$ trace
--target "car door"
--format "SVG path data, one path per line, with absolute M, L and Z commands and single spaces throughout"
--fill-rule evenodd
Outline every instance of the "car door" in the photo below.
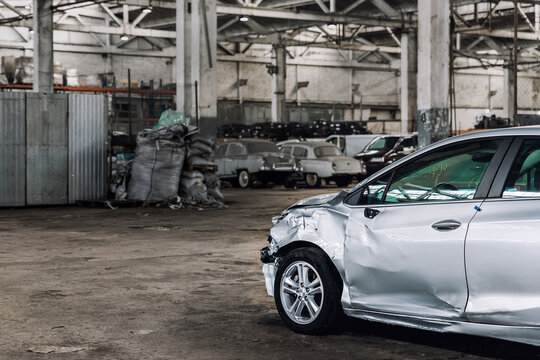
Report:
M 222 143 L 217 149 L 215 155 L 215 162 L 217 163 L 218 167 L 218 175 L 222 176 L 222 177 L 227 175 L 227 157 L 226 159 L 227 149 L 229 145 L 230 144 Z
M 245 151 L 243 146 L 239 143 L 230 143 L 227 154 L 226 169 L 228 175 L 236 175 L 240 165 L 240 163 L 245 157 Z
M 352 210 L 347 224 L 344 251 L 344 266 L 351 303 L 354 308 L 388 313 L 452 319 L 462 318 L 467 300 L 467 289 L 464 258 L 465 239 L 468 224 L 473 217 L 487 192 L 491 180 L 502 158 L 501 140 L 483 140 L 451 145 L 436 149 L 412 159 L 401 166 L 386 172 L 351 196 L 347 201 Z
M 488 197 L 482 205 L 480 210 L 471 222 L 467 238 L 465 255 L 469 290 L 469 299 L 465 313 L 471 321 L 492 324 L 530 326 L 540 326 L 540 282 L 538 278 L 540 269 L 540 138 L 532 138 L 516 139 L 501 166 Z

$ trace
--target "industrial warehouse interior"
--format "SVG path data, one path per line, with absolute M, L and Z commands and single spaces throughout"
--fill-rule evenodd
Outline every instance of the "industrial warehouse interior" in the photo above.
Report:
M 540 216 L 540 0 L 0 0 L 0 359 L 532 359 L 540 356 Z

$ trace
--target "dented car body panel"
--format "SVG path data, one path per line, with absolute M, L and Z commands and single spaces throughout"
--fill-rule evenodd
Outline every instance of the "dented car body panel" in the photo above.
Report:
M 452 138 L 430 146 L 394 163 L 365 180 L 350 191 L 308 198 L 293 205 L 273 220 L 275 225 L 270 232 L 270 257 L 264 265 L 268 294 L 273 295 L 274 278 L 282 255 L 292 246 L 313 246 L 322 249 L 343 280 L 342 307 L 347 315 L 372 321 L 442 332 L 452 332 L 499 338 L 540 346 L 540 282 L 536 279 L 540 269 L 540 194 L 522 198 L 507 198 L 492 193 L 498 185 L 501 189 L 524 139 L 536 139 L 540 145 L 540 127 L 523 128 L 489 131 Z M 430 190 L 430 196 L 437 192 L 432 201 L 361 204 L 351 203 L 351 199 L 387 174 L 395 174 L 408 163 L 456 144 L 495 139 L 499 145 L 488 164 L 477 155 L 478 166 L 486 169 L 482 179 L 476 179 L 478 187 L 474 196 L 461 196 L 444 202 L 444 198 L 463 189 Z

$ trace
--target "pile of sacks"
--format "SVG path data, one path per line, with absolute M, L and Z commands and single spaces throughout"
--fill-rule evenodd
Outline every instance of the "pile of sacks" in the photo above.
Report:
M 131 200 L 148 200 L 164 202 L 177 205 L 181 202 L 185 204 L 208 206 L 223 206 L 223 196 L 219 190 L 220 185 L 219 176 L 215 173 L 216 167 L 212 157 L 215 147 L 214 141 L 198 134 L 199 128 L 178 124 L 153 130 L 147 129 L 138 134 L 135 155 L 131 169 L 131 175 L 128 187 L 127 198 Z
M 186 137 L 186 151 L 187 151 L 184 169 L 181 176 L 180 191 L 182 199 L 186 202 L 195 202 L 210 206 L 223 204 L 224 198 L 219 189 L 221 184 L 218 175 L 214 172 L 218 169 L 213 161 L 213 156 L 215 149 L 215 143 L 211 140 L 199 134 L 194 134 Z

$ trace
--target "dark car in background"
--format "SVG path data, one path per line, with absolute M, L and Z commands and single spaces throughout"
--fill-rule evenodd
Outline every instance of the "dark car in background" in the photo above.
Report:
M 390 164 L 412 153 L 418 149 L 418 134 L 412 134 L 404 136 L 395 144 L 394 148 L 385 155 L 385 166 Z
M 367 176 L 368 176 L 383 168 L 386 164 L 386 160 L 385 155 L 394 148 L 394 147 L 402 137 L 401 135 L 382 135 L 372 140 L 372 141 L 360 152 L 354 156 L 355 159 L 360 160 L 365 167 Z

